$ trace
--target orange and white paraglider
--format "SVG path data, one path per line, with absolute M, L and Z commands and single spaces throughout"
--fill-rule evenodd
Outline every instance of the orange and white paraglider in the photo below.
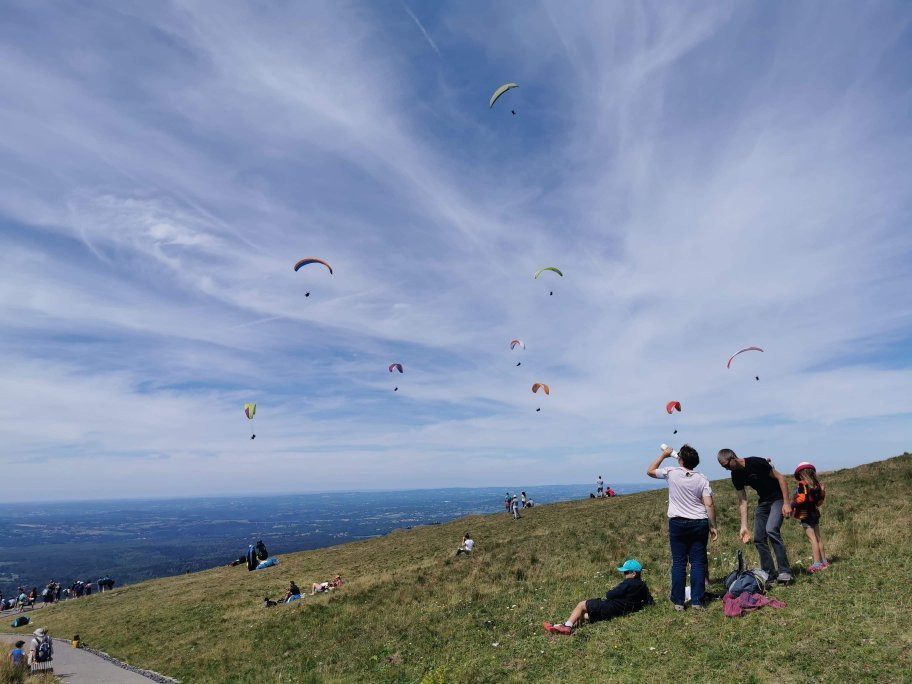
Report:
M 545 395 L 550 395 L 550 389 L 548 385 L 543 383 L 536 383 L 532 385 L 532 392 L 537 394 L 538 391 L 541 390 L 543 391 Z M 536 410 L 538 412 L 542 411 L 539 406 Z

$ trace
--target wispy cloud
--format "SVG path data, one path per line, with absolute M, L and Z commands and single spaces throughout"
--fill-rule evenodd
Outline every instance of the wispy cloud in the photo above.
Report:
M 435 52 L 440 56 L 442 56 L 440 50 L 414 12 L 403 1 L 402 6 L 405 11 L 414 22 L 421 32 L 426 41 Z
M 792 460 L 814 456 L 827 468 L 908 449 L 909 343 L 912 337 L 908 170 L 912 143 L 906 105 L 908 46 L 902 38 L 912 16 L 902 5 L 857 8 L 677 5 L 543 4 L 515 13 L 510 6 L 435 5 L 433 27 L 448 60 L 415 60 L 404 16 L 370 7 L 316 2 L 268 13 L 240 2 L 55 8 L 13 4 L 1 28 L 0 161 L 0 389 L 16 399 L 0 418 L 10 465 L 26 457 L 91 463 L 94 477 L 49 487 L 45 496 L 99 495 L 172 492 L 176 472 L 191 475 L 181 493 L 245 489 L 273 469 L 312 488 L 350 486 L 353 473 L 377 486 L 528 482 L 581 481 L 600 471 L 617 480 L 642 479 L 643 458 L 672 436 L 665 401 L 683 401 L 678 433 L 707 454 L 723 445 Z M 503 108 L 487 108 L 491 90 L 506 79 L 521 82 Z M 728 354 L 750 343 L 767 350 L 726 370 Z M 303 255 L 327 258 L 336 272 L 291 268 Z M 256 400 L 258 440 L 249 441 L 241 406 Z M 534 269 L 551 263 L 564 269 L 562 278 L 532 280 Z M 537 379 L 552 385 L 550 398 L 531 395 Z M 433 49 L 441 53 L 409 6 L 403 6 Z M 394 380 L 385 369 L 394 360 L 407 372 Z M 508 341 L 519 335 L 527 351 L 509 352 Z

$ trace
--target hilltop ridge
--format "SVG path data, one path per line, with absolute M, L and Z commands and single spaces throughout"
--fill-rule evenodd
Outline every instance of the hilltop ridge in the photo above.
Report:
M 581 500 L 536 507 L 515 522 L 506 514 L 477 516 L 329 548 L 280 556 L 280 566 L 252 573 L 227 567 L 142 583 L 42 610 L 34 619 L 57 636 L 79 632 L 85 643 L 126 661 L 189 682 L 306 681 L 516 681 L 571 677 L 587 681 L 751 680 L 762 681 L 904 681 L 910 669 L 912 555 L 907 539 L 912 523 L 912 454 L 821 475 L 829 493 L 821 525 L 832 568 L 772 592 L 789 605 L 781 610 L 766 609 L 741 620 L 725 619 L 717 602 L 705 612 L 675 613 L 667 600 L 670 568 L 664 489 L 603 500 Z M 577 600 L 603 594 L 621 579 L 614 568 L 628 557 L 638 558 L 658 605 L 638 614 L 584 628 L 571 638 L 545 635 L 542 620 L 563 619 Z M 733 568 L 735 550 L 743 547 L 750 562 L 756 564 L 755 550 L 737 544 L 737 505 L 729 481 L 714 481 L 721 535 L 720 542 L 710 547 L 710 576 L 717 581 Z M 342 589 L 328 596 L 307 597 L 297 605 L 262 608 L 262 597 L 279 598 L 292 578 L 303 588 L 340 572 L 347 581 Z M 807 566 L 811 549 L 796 521 L 787 521 L 783 528 L 793 566 Z M 478 547 L 473 557 L 453 557 L 464 531 L 471 530 Z

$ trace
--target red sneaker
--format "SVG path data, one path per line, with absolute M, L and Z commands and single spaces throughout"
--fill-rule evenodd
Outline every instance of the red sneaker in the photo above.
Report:
M 563 624 L 552 624 L 548 622 L 544 622 L 544 628 L 547 632 L 556 634 L 571 635 L 573 629 Z

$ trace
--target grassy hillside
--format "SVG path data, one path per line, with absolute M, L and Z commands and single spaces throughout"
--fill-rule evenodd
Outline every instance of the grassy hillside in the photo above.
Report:
M 387 537 L 280 557 L 279 567 L 249 574 L 243 567 L 218 569 L 140 584 L 47 609 L 34 616 L 56 635 L 80 634 L 85 643 L 132 663 L 191 682 L 422 681 L 535 681 L 571 678 L 578 681 L 910 681 L 912 629 L 912 496 L 912 454 L 822 476 L 829 492 L 821 526 L 833 566 L 771 593 L 789 604 L 782 611 L 769 608 L 741 619 L 725 619 L 719 601 L 704 612 L 675 613 L 667 599 L 670 584 L 665 491 L 646 492 L 608 500 L 584 500 L 535 508 L 515 522 L 504 513 L 394 533 Z M 541 621 L 564 619 L 577 600 L 600 595 L 620 581 L 614 568 L 629 556 L 645 563 L 644 576 L 659 603 L 644 612 L 584 628 L 571 638 L 544 634 Z M 710 550 L 710 575 L 717 580 L 732 569 L 738 528 L 735 498 L 730 482 L 715 482 L 722 538 Z M 262 597 L 280 595 L 293 577 L 302 588 L 339 572 L 348 583 L 332 596 L 309 597 L 298 604 L 262 609 Z M 783 526 L 794 566 L 810 564 L 810 548 L 796 520 Z M 479 546 L 473 558 L 453 556 L 464 530 L 470 530 Z M 753 545 L 745 547 L 750 563 L 757 564 Z

